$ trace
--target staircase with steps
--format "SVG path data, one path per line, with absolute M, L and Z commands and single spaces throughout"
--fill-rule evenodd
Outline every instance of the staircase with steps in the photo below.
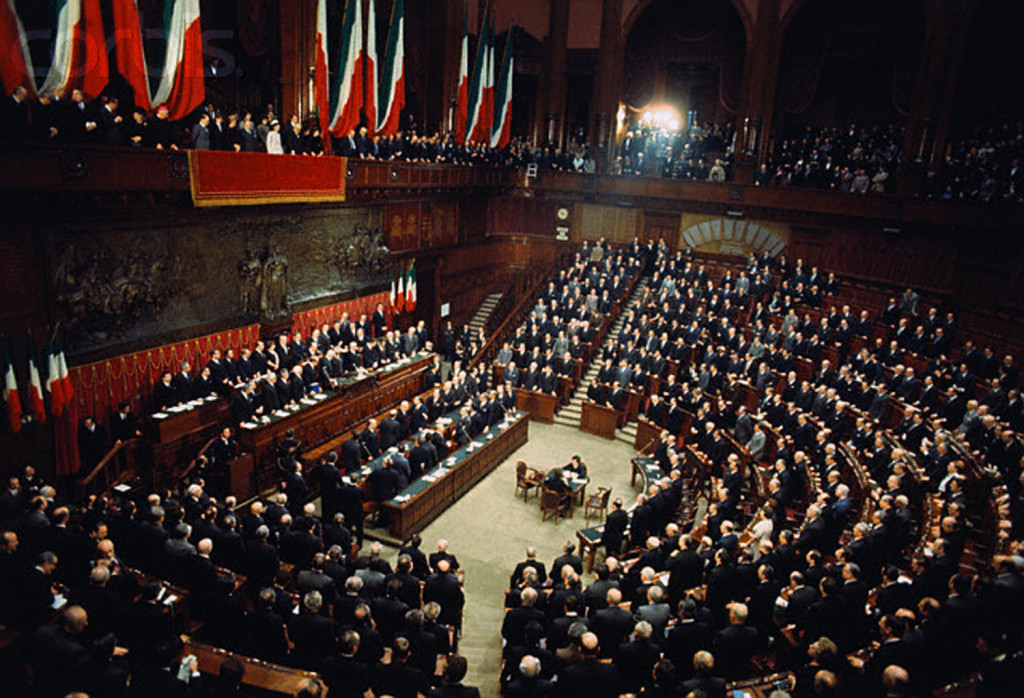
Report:
M 558 410 L 553 423 L 578 429 L 579 428 L 583 403 L 586 399 L 587 389 L 590 383 L 597 375 L 600 369 L 601 361 L 596 353 L 591 362 L 587 367 L 569 403 Z M 634 303 L 643 293 L 647 285 L 647 279 L 641 279 L 635 286 L 633 293 L 623 306 L 623 311 L 616 320 L 606 336 L 615 336 L 621 330 L 625 320 L 625 309 Z M 635 443 L 637 426 L 634 422 L 630 422 L 623 428 L 616 430 L 616 439 L 631 446 Z
M 495 308 L 501 300 L 504 294 L 503 292 L 498 292 L 487 295 L 482 302 L 475 314 L 469 322 L 470 328 L 474 336 L 482 329 L 485 329 L 488 322 Z

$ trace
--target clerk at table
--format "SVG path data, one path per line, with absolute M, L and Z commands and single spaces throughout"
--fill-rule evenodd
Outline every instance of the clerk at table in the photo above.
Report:
M 581 480 L 586 479 L 587 475 L 587 466 L 582 462 L 581 458 L 578 454 L 574 454 L 568 464 L 563 467 L 563 471 L 567 477 L 573 478 Z

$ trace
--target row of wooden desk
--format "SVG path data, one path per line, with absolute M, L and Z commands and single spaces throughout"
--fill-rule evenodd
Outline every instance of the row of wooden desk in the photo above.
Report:
M 579 545 L 580 556 L 587 560 L 587 571 L 592 571 L 594 566 L 597 547 L 600 545 L 604 529 L 604 523 L 589 528 L 577 529 L 576 534 Z M 638 476 L 642 482 L 642 491 L 646 491 L 649 485 L 658 481 L 666 475 L 655 459 L 646 457 L 637 457 L 632 459 L 632 467 L 631 484 L 634 485 Z M 626 509 L 631 512 L 635 504 Z
M 261 491 L 272 486 L 276 478 L 273 467 L 278 445 L 289 429 L 294 430 L 294 437 L 308 447 L 328 440 L 354 423 L 376 414 L 386 408 L 423 391 L 425 374 L 432 361 L 432 354 L 420 354 L 411 359 L 394 363 L 375 372 L 347 381 L 325 399 L 253 429 L 239 429 L 237 440 L 241 451 L 253 454 L 256 470 L 257 490 Z
M 514 419 L 488 428 L 469 443 L 452 453 L 441 463 L 409 486 L 398 496 L 381 504 L 390 517 L 390 533 L 401 541 L 421 530 L 459 499 L 514 451 L 528 440 L 529 416 L 519 413 Z

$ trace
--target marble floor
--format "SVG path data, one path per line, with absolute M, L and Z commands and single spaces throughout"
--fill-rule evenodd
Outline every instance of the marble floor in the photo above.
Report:
M 574 453 L 580 454 L 587 465 L 591 481 L 588 492 L 602 486 L 612 488 L 611 498 L 622 497 L 627 506 L 638 492 L 630 485 L 631 459 L 636 453 L 626 444 L 617 440 L 608 440 L 562 426 L 531 422 L 528 441 L 459 501 L 422 532 L 424 552 L 432 552 L 439 538 L 446 538 L 466 573 L 466 603 L 460 652 L 470 662 L 466 684 L 479 686 L 482 696 L 498 696 L 498 677 L 501 659 L 500 629 L 503 616 L 503 594 L 516 563 L 524 559 L 526 546 L 533 545 L 547 566 L 560 554 L 564 543 L 576 540 L 575 531 L 584 525 L 581 508 L 577 508 L 575 518 L 542 521 L 537 497 L 532 494 L 528 503 L 515 495 L 515 462 L 523 459 L 531 466 L 545 471 L 556 465 L 565 465 Z

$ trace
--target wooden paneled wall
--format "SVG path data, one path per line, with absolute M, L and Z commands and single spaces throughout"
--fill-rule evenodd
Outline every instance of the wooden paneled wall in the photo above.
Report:
M 455 244 L 459 238 L 460 205 L 457 199 L 442 199 L 440 200 L 403 203 L 388 203 L 385 212 L 385 225 L 389 249 L 393 252 L 403 252 L 433 247 Z
M 510 234 L 521 234 L 537 236 L 552 237 L 556 236 L 556 226 L 564 224 L 555 217 L 560 205 L 553 200 L 522 197 L 492 197 L 488 200 L 487 213 L 487 230 L 489 235 Z

